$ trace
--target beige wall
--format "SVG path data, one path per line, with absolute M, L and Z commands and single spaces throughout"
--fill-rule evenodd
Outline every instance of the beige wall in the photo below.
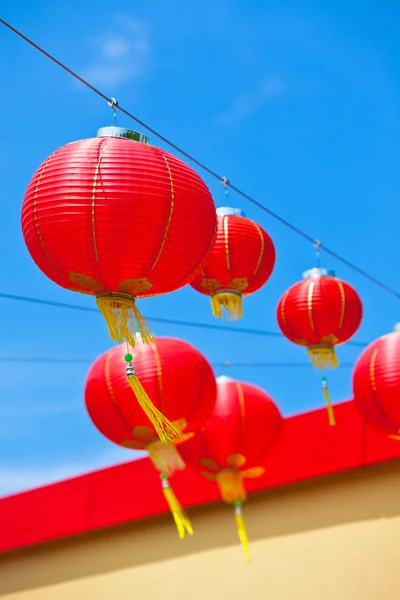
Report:
M 194 537 L 184 541 L 178 539 L 169 518 L 158 518 L 117 527 L 68 540 L 2 555 L 0 562 L 0 598 L 14 600 L 126 600 L 130 599 L 151 600 L 226 600 L 306 600 L 397 600 L 400 593 L 400 460 L 253 495 L 244 506 L 253 560 L 249 566 L 243 560 L 230 507 L 221 503 L 190 510 L 195 532 Z

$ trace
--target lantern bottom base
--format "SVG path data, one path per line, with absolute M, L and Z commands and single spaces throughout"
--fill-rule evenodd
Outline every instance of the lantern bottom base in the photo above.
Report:
M 143 342 L 149 344 L 154 343 L 154 338 L 149 325 L 138 309 L 135 302 L 135 298 L 129 294 L 115 293 L 105 293 L 96 296 L 96 303 L 106 322 L 108 327 L 110 338 L 114 341 L 122 343 L 126 340 L 133 349 L 137 342 L 136 334 L 138 331 Z
M 166 444 L 160 441 L 149 443 L 146 448 L 155 467 L 160 473 L 164 473 L 169 477 L 173 475 L 176 471 L 185 470 L 185 464 L 182 459 L 175 446 L 172 443 Z
M 242 318 L 243 314 L 242 309 L 242 295 L 240 291 L 232 290 L 226 290 L 215 293 L 211 298 L 212 311 L 215 318 L 223 318 L 224 309 L 229 320 L 236 320 Z
M 339 362 L 336 355 L 334 347 L 329 345 L 318 345 L 314 346 L 308 346 L 308 354 L 314 368 L 318 368 L 322 369 L 327 368 L 335 368 L 339 366 Z
M 218 473 L 216 478 L 223 500 L 229 503 L 240 502 L 244 502 L 246 499 L 246 494 L 241 473 L 238 471 L 225 470 Z

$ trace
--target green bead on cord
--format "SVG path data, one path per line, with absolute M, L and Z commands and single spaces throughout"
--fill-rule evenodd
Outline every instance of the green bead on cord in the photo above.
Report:
M 131 362 L 133 359 L 133 358 L 132 354 L 128 353 L 124 356 L 124 360 L 127 362 Z
M 234 504 L 235 507 L 237 508 L 241 508 L 241 504 L 243 504 L 239 501 L 235 501 Z
M 160 477 L 162 480 L 166 480 L 167 479 L 167 475 L 165 473 L 161 473 Z

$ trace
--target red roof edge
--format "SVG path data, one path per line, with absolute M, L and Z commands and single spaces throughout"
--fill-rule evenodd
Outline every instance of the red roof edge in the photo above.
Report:
M 159 476 L 148 458 L 112 467 L 1 499 L 0 504 L 0 551 L 6 551 L 168 512 L 168 508 L 162 495 Z M 325 408 L 285 418 L 281 436 L 270 454 L 265 473 L 261 478 L 246 481 L 246 487 L 249 492 L 270 488 L 400 457 L 400 442 L 377 432 L 365 425 L 352 400 L 335 405 L 336 426 L 329 427 Z M 174 475 L 171 483 L 182 505 L 188 507 L 218 500 L 220 496 L 216 484 L 187 469 Z

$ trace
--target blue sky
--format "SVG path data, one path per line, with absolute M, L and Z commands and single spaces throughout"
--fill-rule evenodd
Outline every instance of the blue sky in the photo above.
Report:
M 2 5 L 1 16 L 144 120 L 274 210 L 355 263 L 395 287 L 400 287 L 398 273 L 400 255 L 399 228 L 400 93 L 399 10 L 397 2 L 371 2 L 367 11 L 363 1 L 311 1 L 205 0 L 197 3 L 178 0 L 137 3 L 121 0 L 115 5 L 106 1 L 32 2 L 16 0 Z M 38 165 L 55 149 L 72 140 L 94 136 L 98 127 L 112 123 L 112 110 L 101 100 L 3 27 L 0 31 L 0 79 L 2 83 L 2 131 L 0 139 L 0 188 L 2 212 L 0 222 L 0 291 L 92 306 L 93 300 L 62 290 L 47 280 L 30 260 L 20 232 L 20 208 L 27 183 Z M 117 448 L 102 438 L 89 421 L 83 405 L 82 386 L 89 365 L 0 364 L 0 494 L 6 494 L 133 458 L 133 452 Z M 111 345 L 101 316 L 2 300 L 0 356 L 49 356 L 93 359 Z M 313 247 L 245 201 L 231 193 L 230 204 L 243 208 L 246 215 L 258 221 L 272 236 L 277 250 L 276 270 L 263 290 L 245 301 L 243 326 L 277 331 L 275 309 L 279 296 L 316 261 Z M 305 351 L 284 340 L 236 333 L 205 330 L 154 324 L 155 334 L 181 336 L 198 347 L 212 361 L 308 361 Z M 319 374 L 310 369 L 216 369 L 216 375 L 226 374 L 260 384 L 274 397 L 285 416 L 322 405 Z M 365 318 L 354 340 L 369 341 L 390 330 L 400 316 L 397 300 L 324 254 L 321 263 L 357 288 L 364 302 Z M 140 306 L 145 315 L 212 322 L 208 300 L 188 288 L 167 296 L 143 301 Z M 351 370 L 345 367 L 328 375 L 334 401 L 350 398 Z M 345 346 L 338 351 L 341 362 L 355 362 L 359 349 Z M 225 199 L 220 184 L 204 176 L 219 206 Z M 125 117 L 118 116 L 118 125 L 133 126 Z

